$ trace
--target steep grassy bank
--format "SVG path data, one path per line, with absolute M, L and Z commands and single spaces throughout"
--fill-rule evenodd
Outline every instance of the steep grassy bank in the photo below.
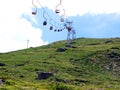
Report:
M 33 48 L 6 53 L 1 53 L 0 56 L 0 64 L 1 62 L 0 69 L 0 79 L 4 79 L 3 85 L 0 85 L 0 89 L 7 90 L 120 90 L 120 60 L 120 39 L 118 38 L 103 39 L 85 38 L 79 38 L 74 41 L 69 48 L 65 47 L 65 41 L 56 42 L 49 45 Z M 52 72 L 54 75 L 44 80 L 37 80 L 34 78 L 37 78 L 37 73 L 35 72 Z M 62 49 L 64 51 L 59 51 L 59 49 L 61 50 Z

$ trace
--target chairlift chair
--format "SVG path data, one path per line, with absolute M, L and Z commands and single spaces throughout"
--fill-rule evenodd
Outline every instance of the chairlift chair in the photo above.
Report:
M 60 21 L 63 22 L 64 22 L 64 18 L 60 18 Z
M 47 21 L 44 21 L 43 24 L 44 26 L 47 25 Z
M 32 12 L 32 15 L 36 15 L 38 13 L 36 12 Z
M 58 30 L 55 29 L 54 31 L 56 32 Z
M 61 4 L 61 0 L 60 0 L 59 4 L 56 6 L 55 13 L 60 13 L 60 10 L 58 8 L 57 10 L 58 6 L 62 5 Z
M 51 27 L 48 29 L 53 30 L 53 26 L 49 26 Z
M 56 8 L 55 13 L 60 13 L 60 11 L 61 10 L 57 9 Z
M 37 13 L 37 7 L 34 3 L 34 0 L 32 0 L 32 4 L 35 8 L 36 10 L 32 12 L 32 15 L 36 15 Z
M 47 18 L 45 16 L 45 12 L 43 12 L 43 17 L 45 20 L 44 19 L 43 24 L 44 26 L 47 25 Z

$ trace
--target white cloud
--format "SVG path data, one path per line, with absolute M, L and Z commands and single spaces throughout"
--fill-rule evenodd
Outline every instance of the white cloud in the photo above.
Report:
M 119 10 L 120 7 L 119 2 L 120 4 L 120 0 L 70 0 L 72 1 L 69 0 L 70 3 L 68 3 L 69 5 L 68 9 L 67 7 L 68 6 L 65 6 L 67 9 L 66 11 L 70 14 L 73 15 L 78 14 L 82 15 L 86 13 L 100 14 L 103 13 L 120 13 L 120 8 Z M 72 13 L 71 11 L 72 9 Z M 73 13 L 74 12 L 76 13 Z
M 29 47 L 33 47 L 42 45 L 47 43 L 48 42 L 44 42 L 41 38 L 42 34 L 42 30 L 41 30 L 38 28 L 36 28 L 32 27 L 31 23 L 26 20 L 22 18 L 21 19 L 21 15 L 25 13 L 31 16 L 32 19 L 31 12 L 31 6 L 32 8 L 31 1 L 29 0 L 3 0 L 1 1 L 0 2 L 0 12 L 1 10 L 0 17 L 0 25 L 1 23 L 0 28 L 0 52 L 5 52 L 21 49 L 23 49 L 27 47 L 27 40 L 29 40 Z
M 82 15 L 86 13 L 100 14 L 101 13 L 120 13 L 120 7 L 119 3 L 120 5 L 120 0 L 61 0 L 62 2 L 62 4 L 65 10 L 66 10 L 66 14 L 67 16 L 71 15 L 69 16 L 80 14 L 78 15 Z M 52 9 L 55 10 L 55 6 L 58 5 L 59 1 L 60 0 L 51 0 L 53 1 L 49 0 L 45 0 L 41 1 L 43 0 L 38 0 L 43 6 L 47 6 Z

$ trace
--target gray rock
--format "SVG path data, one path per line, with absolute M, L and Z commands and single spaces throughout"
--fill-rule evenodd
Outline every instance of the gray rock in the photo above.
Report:
M 0 85 L 3 85 L 4 80 L 2 79 L 0 79 Z
M 46 79 L 54 75 L 52 74 L 54 73 L 46 72 L 37 72 L 38 76 L 36 79 L 37 80 Z

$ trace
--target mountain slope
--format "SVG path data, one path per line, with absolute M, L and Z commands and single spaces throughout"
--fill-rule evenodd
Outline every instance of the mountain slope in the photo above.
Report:
M 119 83 L 120 85 L 120 78 L 119 80 L 120 70 L 120 39 L 118 38 L 101 39 L 89 38 L 81 38 L 74 40 L 71 45 L 71 47 L 65 47 L 65 41 L 54 42 L 54 43 L 44 46 L 33 48 L 32 47 L 28 49 L 16 51 L 15 52 L 3 53 L 0 54 L 0 79 L 4 80 L 3 85 L 0 85 L 1 90 L 2 89 L 11 90 L 15 89 L 18 90 L 48 90 L 119 90 L 120 88 Z M 42 72 L 53 73 L 53 76 L 49 77 L 48 79 L 36 80 L 38 72 Z

